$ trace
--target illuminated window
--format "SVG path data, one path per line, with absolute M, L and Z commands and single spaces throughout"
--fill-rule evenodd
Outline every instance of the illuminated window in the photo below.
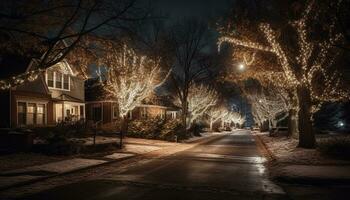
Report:
M 68 90 L 69 90 L 69 75 L 64 74 L 63 77 L 63 89 Z
M 66 90 L 70 90 L 70 76 L 67 74 L 62 74 L 61 72 L 57 72 L 49 70 L 47 70 L 46 77 L 46 82 L 49 88 L 60 89 Z
M 17 110 L 18 124 L 19 125 L 25 125 L 26 123 L 26 103 L 24 102 L 18 102 Z
M 55 83 L 55 88 L 62 89 L 62 74 L 59 72 L 55 72 L 55 76 L 56 74 L 55 78 L 56 82 Z
M 37 113 L 36 124 L 40 125 L 45 124 L 45 105 L 43 104 L 38 104 L 37 107 Z
M 36 105 L 32 103 L 28 103 L 27 108 L 27 125 L 34 125 L 35 121 L 35 117 L 36 113 L 35 111 Z
M 48 87 L 54 87 L 54 73 L 52 71 L 48 71 L 47 74 L 47 81 Z

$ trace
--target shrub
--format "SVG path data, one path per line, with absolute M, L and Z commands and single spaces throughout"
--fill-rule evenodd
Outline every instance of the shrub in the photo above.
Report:
M 157 118 L 154 118 L 150 119 L 136 120 L 129 122 L 129 124 L 127 136 L 135 137 L 139 138 L 154 139 L 158 139 L 161 131 L 165 122 L 164 121 L 163 119 Z
M 153 119 L 149 119 L 137 120 L 130 122 L 128 131 L 127 136 L 132 137 L 151 139 L 157 139 L 169 141 L 173 141 L 177 138 L 178 141 L 186 139 L 188 139 L 190 135 L 184 131 L 184 128 L 179 120 L 170 120 L 165 122 L 163 119 L 155 118 Z
M 331 138 L 319 141 L 318 144 L 318 149 L 321 153 L 325 155 L 343 159 L 350 159 L 350 137 L 333 137 L 335 138 Z
M 159 139 L 164 140 L 171 141 L 175 141 L 175 139 L 176 137 L 178 141 L 188 139 L 190 135 L 184 131 L 184 127 L 183 126 L 179 120 L 173 120 L 165 123 L 161 131 L 161 133 Z
M 193 134 L 195 136 L 201 136 L 200 133 L 204 131 L 205 125 L 202 123 L 195 123 L 193 124 L 192 124 L 189 130 L 189 132 Z

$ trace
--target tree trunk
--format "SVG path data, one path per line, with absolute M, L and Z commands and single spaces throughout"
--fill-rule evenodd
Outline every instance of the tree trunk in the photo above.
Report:
M 183 128 L 184 126 L 184 132 L 187 133 L 187 106 L 184 102 L 182 105 L 182 117 L 181 117 Z
M 289 110 L 288 125 L 288 135 L 293 138 L 298 139 L 299 135 L 298 137 L 298 118 L 297 114 L 298 114 L 296 110 L 295 109 L 291 109 Z
M 298 139 L 299 138 L 298 123 L 298 113 L 297 108 L 299 107 L 297 93 L 294 91 L 290 92 L 289 93 L 289 98 L 291 106 L 291 109 L 289 110 L 288 125 L 288 136 Z
M 277 122 L 278 124 L 277 120 L 273 119 L 272 122 L 272 126 L 273 128 L 277 128 Z
M 311 118 L 311 109 L 312 105 L 310 92 L 308 88 L 304 86 L 299 86 L 298 89 L 299 112 L 298 114 L 299 126 L 299 147 L 306 148 L 315 148 L 316 141 L 315 140 L 315 136 L 313 132 L 313 130 Z
M 124 118 L 123 116 L 122 123 L 120 137 L 120 146 L 121 150 L 123 146 L 123 138 L 126 134 L 127 136 L 128 131 L 128 127 L 129 121 L 128 116 L 125 116 Z
M 210 131 L 212 131 L 213 127 L 213 121 L 211 117 L 210 122 Z
M 268 121 L 268 127 L 269 131 L 271 131 L 273 127 L 272 120 L 270 118 Z

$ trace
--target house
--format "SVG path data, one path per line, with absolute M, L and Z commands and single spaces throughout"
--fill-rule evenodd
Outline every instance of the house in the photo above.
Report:
M 64 60 L 47 69 L 42 73 L 40 73 L 36 79 L 32 81 L 26 81 L 22 84 L 0 92 L 0 101 L 4 108 L 0 114 L 1 118 L 0 127 L 6 127 L 10 128 L 21 127 L 30 127 L 54 125 L 62 121 L 69 120 L 76 120 L 85 119 L 85 102 L 84 79 L 77 72 L 66 60 Z M 28 59 L 17 55 L 2 55 L 0 59 L 0 64 L 1 72 L 0 79 L 4 79 L 35 70 L 36 66 L 36 61 L 32 59 Z
M 107 96 L 104 92 L 103 88 L 98 84 L 98 80 L 94 79 L 89 79 L 91 80 L 86 81 L 86 119 L 96 122 L 100 121 L 104 124 L 112 123 L 120 119 L 119 117 L 117 101 L 113 100 L 114 99 Z M 166 120 L 171 119 L 175 119 L 179 117 L 178 110 L 175 106 L 171 106 L 159 97 L 155 95 L 151 95 L 148 99 L 145 100 L 132 111 L 128 115 L 129 120 L 139 120 L 153 118 L 158 118 Z

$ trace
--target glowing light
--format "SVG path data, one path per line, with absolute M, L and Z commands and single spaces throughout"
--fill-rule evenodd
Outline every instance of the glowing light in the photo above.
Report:
M 218 99 L 218 95 L 216 91 L 207 86 L 201 85 L 195 85 L 195 84 L 190 87 L 189 91 L 188 100 L 188 110 L 189 114 L 188 119 L 190 123 L 189 124 L 189 125 L 195 120 L 206 112 L 207 112 L 209 108 L 216 105 Z M 178 104 L 176 105 L 180 105 L 180 99 L 177 99 L 176 103 Z
M 239 64 L 238 68 L 241 72 L 242 71 L 245 69 L 245 65 L 243 64 Z
M 134 50 L 124 46 L 123 50 L 112 48 L 105 59 L 101 61 L 107 66 L 107 72 L 105 76 L 99 70 L 97 73 L 100 79 L 100 83 L 106 91 L 106 96 L 117 100 L 118 104 L 119 112 L 120 117 L 124 117 L 138 105 L 153 92 L 153 90 L 163 84 L 171 72 L 169 71 L 165 77 L 161 77 L 161 69 L 158 62 L 150 59 L 145 56 L 137 55 Z
M 254 75 L 260 82 L 268 82 L 272 85 L 283 88 L 291 94 L 297 97 L 295 88 L 305 88 L 310 95 L 313 105 L 309 108 L 312 115 L 319 110 L 324 102 L 332 102 L 349 99 L 350 95 L 348 90 L 341 86 L 341 81 L 342 75 L 333 68 L 338 54 L 334 44 L 342 42 L 343 36 L 335 31 L 336 17 L 330 17 L 331 24 L 328 29 L 328 37 L 321 41 L 314 41 L 310 36 L 312 32 L 311 28 L 314 21 L 318 15 L 320 10 L 318 10 L 315 1 L 309 1 L 300 19 L 294 22 L 288 23 L 295 32 L 296 45 L 294 50 L 289 43 L 283 43 L 280 34 L 281 30 L 275 30 L 272 25 L 265 23 L 260 24 L 259 28 L 266 41 L 266 45 L 244 39 L 232 33 L 224 33 L 218 43 L 218 49 L 225 42 L 238 46 L 244 47 L 252 52 L 263 52 L 272 53 L 277 59 L 280 69 L 276 70 L 281 72 L 277 76 L 275 71 L 270 71 L 267 69 L 262 73 L 255 73 Z M 300 105 L 293 105 L 293 109 L 298 110 Z M 240 70 L 245 67 L 239 66 Z M 298 99 L 300 103 L 303 99 Z

